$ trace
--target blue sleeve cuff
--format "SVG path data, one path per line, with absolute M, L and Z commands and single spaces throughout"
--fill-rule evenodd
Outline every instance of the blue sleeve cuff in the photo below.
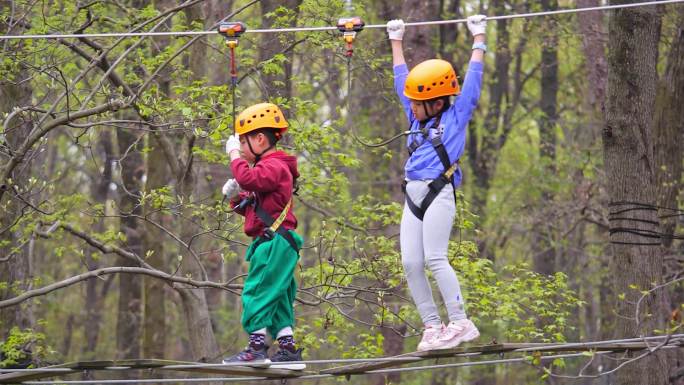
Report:
M 406 64 L 402 64 L 393 67 L 394 75 L 396 77 L 403 75 L 407 75 L 408 73 L 409 72 Z

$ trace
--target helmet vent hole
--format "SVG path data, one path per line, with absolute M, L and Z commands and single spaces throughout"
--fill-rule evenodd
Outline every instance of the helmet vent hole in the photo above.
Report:
M 442 85 L 445 83 L 442 81 L 441 80 L 439 84 Z
M 251 122 L 251 120 L 247 120 L 247 123 L 250 124 Z
M 251 117 L 254 119 L 258 116 L 256 114 Z
M 448 79 L 450 77 L 447 75 L 446 74 L 445 79 Z
M 269 110 L 268 108 L 266 111 L 267 113 L 271 111 Z
M 260 117 L 264 117 L 265 115 L 264 114 L 260 114 Z
M 436 86 L 436 82 L 435 84 L 433 81 L 432 86 Z
M 427 88 L 427 91 L 431 91 L 431 88 Z

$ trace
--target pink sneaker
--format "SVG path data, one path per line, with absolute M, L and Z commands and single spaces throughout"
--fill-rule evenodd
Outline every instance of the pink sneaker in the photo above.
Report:
M 468 319 L 464 319 L 450 322 L 440 335 L 436 344 L 437 345 L 436 349 L 447 349 L 457 347 L 460 343 L 471 341 L 479 337 L 480 333 L 473 323 Z
M 439 349 L 439 339 L 442 333 L 445 328 L 443 324 L 438 325 L 440 326 L 434 325 L 430 326 L 426 325 L 422 338 L 417 348 L 418 351 L 426 351 L 430 350 Z

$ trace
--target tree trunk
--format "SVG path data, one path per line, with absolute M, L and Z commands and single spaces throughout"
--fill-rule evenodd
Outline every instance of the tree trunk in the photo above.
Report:
M 143 278 L 144 294 L 143 347 L 143 358 L 165 358 L 166 314 L 166 308 L 164 292 L 164 282 L 150 277 Z M 148 139 L 151 150 L 148 154 L 146 169 L 147 169 L 146 192 L 163 187 L 167 184 L 168 169 L 165 155 L 159 147 L 154 135 L 149 135 Z M 161 270 L 166 270 L 166 260 L 164 244 L 165 235 L 159 228 L 150 222 L 145 222 L 143 239 L 145 253 L 147 253 L 146 260 L 151 266 Z M 145 209 L 145 217 L 156 223 L 163 223 L 164 214 L 146 204 Z
M 470 57 L 455 49 L 457 45 L 456 43 L 459 35 L 459 30 L 456 24 L 439 25 L 439 51 L 441 58 L 451 62 L 459 75 L 464 67 L 465 61 Z M 440 0 L 441 19 L 457 19 L 464 18 L 460 10 L 461 0 Z
M 203 37 L 187 49 L 185 55 L 185 65 L 192 71 L 192 78 L 196 80 L 201 80 L 205 78 L 207 71 L 207 64 L 206 59 L 207 52 L 206 37 Z M 202 11 L 202 4 L 198 4 L 184 9 L 187 20 L 187 24 L 190 25 L 195 24 L 204 25 L 205 18 Z
M 282 63 L 282 73 L 261 73 L 262 91 L 262 98 L 265 100 L 271 100 L 276 97 L 290 98 L 292 87 L 292 61 L 293 55 L 291 50 L 285 53 L 286 48 L 293 44 L 295 40 L 293 34 L 283 34 L 276 36 L 262 35 L 262 41 L 259 47 L 259 61 L 262 62 L 271 59 L 277 54 L 285 54 L 285 59 Z M 299 6 L 303 0 L 287 0 L 283 1 L 264 0 L 260 1 L 261 13 L 262 28 L 272 28 L 278 16 L 272 14 L 280 7 L 285 7 L 295 12 L 295 16 L 299 11 Z M 285 117 L 289 117 L 287 113 Z
M 179 285 L 177 290 L 182 300 L 193 360 L 211 362 L 220 358 L 205 291 Z M 198 181 L 196 177 L 199 172 L 193 164 L 193 148 L 196 138 L 192 132 L 186 132 L 179 147 L 185 149 L 185 153 L 181 155 L 181 175 L 176 176 L 179 197 L 185 202 L 192 202 L 197 193 L 198 187 Z M 192 76 L 192 80 L 202 80 L 207 72 L 206 67 L 208 63 L 204 60 L 206 53 L 206 45 L 199 43 L 194 44 L 190 53 L 193 57 L 186 63 Z M 203 274 L 201 262 L 195 258 L 189 250 L 181 248 L 183 256 L 180 272 L 184 275 L 203 280 L 208 278 Z M 181 239 L 188 242 L 193 238 L 196 228 L 187 221 L 194 216 L 189 209 L 183 209 L 182 218 L 183 223 L 179 223 Z M 202 22 L 203 18 L 199 5 L 186 12 L 188 19 Z M 198 56 L 201 60 L 195 60 Z
M 681 191 L 683 147 L 684 137 L 684 76 L 684 7 L 679 6 L 678 23 L 667 60 L 666 71 L 659 83 L 656 101 L 654 126 L 656 182 L 659 206 L 672 209 L 678 208 L 678 195 Z M 661 210 L 660 214 L 664 217 L 661 222 L 662 231 L 667 237 L 663 238 L 663 244 L 667 249 L 672 247 L 672 236 L 675 232 L 678 216 L 673 216 L 674 212 L 670 210 Z
M 86 287 L 85 309 L 86 313 L 83 329 L 86 341 L 81 352 L 84 359 L 95 359 L 95 353 L 98 340 L 102 317 L 103 305 L 102 307 L 103 298 L 98 291 L 98 285 L 101 281 L 98 279 L 90 279 L 85 283 Z M 101 154 L 103 154 L 102 163 L 103 173 L 93 180 L 91 194 L 94 203 L 99 204 L 106 205 L 108 194 L 112 180 L 112 164 L 114 160 L 113 151 L 112 136 L 110 130 L 103 130 L 100 134 L 100 142 Z M 87 248 L 86 261 L 89 270 L 93 270 L 101 268 L 97 258 L 92 258 L 95 251 L 91 248 Z M 103 219 L 97 219 L 93 226 L 94 233 L 102 233 L 105 229 Z
M 164 291 L 164 283 L 160 280 L 143 277 L 143 294 L 144 300 L 142 334 L 142 350 L 144 358 L 165 358 L 166 343 L 166 301 Z M 166 186 L 169 181 L 169 169 L 166 158 L 158 140 L 158 135 L 164 135 L 157 132 L 147 136 L 147 144 L 151 149 L 147 156 L 146 168 L 146 192 Z M 144 222 L 143 246 L 146 254 L 146 261 L 152 266 L 165 272 L 167 265 L 167 251 L 164 247 L 165 234 L 151 222 Z M 147 205 L 143 209 L 147 218 L 156 223 L 162 224 L 165 215 Z M 170 74 L 166 73 L 158 81 L 160 91 L 167 99 L 170 94 Z M 152 46 L 152 52 L 157 55 L 169 45 L 168 39 L 158 39 L 157 45 Z M 158 9 L 173 5 L 168 0 L 156 1 L 154 6 Z
M 542 20 L 541 29 L 544 34 L 541 51 L 541 83 L 540 101 L 541 115 L 538 121 L 540 134 L 540 147 L 539 151 L 540 159 L 546 170 L 544 174 L 551 178 L 555 177 L 556 143 L 556 128 L 558 117 L 557 107 L 558 81 L 558 42 L 556 22 L 553 18 L 546 18 Z M 532 236 L 533 265 L 536 272 L 548 275 L 553 274 L 556 269 L 556 251 L 553 240 L 554 235 L 546 221 L 542 221 L 537 227 Z M 554 195 L 546 185 L 542 185 L 542 202 L 552 203 Z M 542 0 L 542 7 L 544 11 L 552 11 L 558 9 L 557 0 Z M 548 204 L 540 210 L 541 218 L 553 218 L 553 205 Z
M 205 26 L 207 27 L 220 20 L 230 14 L 233 8 L 233 0 L 210 0 L 206 2 L 206 19 Z M 209 84 L 216 85 L 226 84 L 230 81 L 229 74 L 229 65 L 221 65 L 219 66 L 213 66 L 208 76 L 209 78 Z M 229 57 L 224 53 L 210 53 L 208 55 L 210 60 L 215 56 L 219 62 L 228 63 Z M 239 74 L 242 68 L 237 68 Z
M 606 91 L 607 65 L 605 52 L 606 40 L 606 34 L 604 24 L 604 13 L 597 11 L 590 12 L 581 12 L 577 14 L 579 30 L 582 35 L 582 46 L 584 54 L 586 58 L 587 82 L 588 100 L 588 104 L 595 107 L 597 111 L 602 111 Z M 577 8 L 596 7 L 602 3 L 598 0 L 577 0 Z
M 382 328 L 381 332 L 384 338 L 383 341 L 383 351 L 385 356 L 395 356 L 403 353 L 404 345 L 404 338 L 402 334 L 405 334 L 407 327 L 404 323 L 403 325 L 395 325 L 396 329 L 396 332 L 389 328 Z M 396 384 L 401 384 L 401 378 L 400 373 L 391 373 L 386 375 L 378 375 L 375 381 L 375 385 Z
M 127 250 L 143 257 L 141 227 L 135 218 L 126 215 L 141 215 L 142 211 L 139 204 L 144 166 L 141 153 L 137 146 L 143 143 L 136 143 L 139 139 L 130 130 L 119 128 L 117 132 L 119 155 L 119 164 L 121 172 L 120 199 L 119 207 L 122 217 L 120 221 L 121 232 L 126 236 L 126 246 Z M 119 278 L 119 294 L 117 328 L 117 358 L 133 359 L 140 357 L 141 325 L 141 277 L 133 274 L 120 274 Z M 137 266 L 131 260 L 118 256 L 118 266 Z
M 409 69 L 413 68 L 417 64 L 425 60 L 435 58 L 435 53 L 431 43 L 434 32 L 434 28 L 430 26 L 408 27 L 404 39 L 404 52 L 406 61 Z M 406 0 L 403 5 L 402 15 L 403 19 L 407 22 L 431 20 L 436 18 L 435 16 L 440 14 L 439 3 L 435 1 L 425 0 Z
M 670 209 L 679 208 L 679 201 L 682 188 L 682 160 L 684 156 L 684 150 L 681 145 L 684 141 L 684 76 L 684 7 L 680 7 L 675 32 L 667 59 L 667 64 L 665 72 L 659 83 L 656 100 L 654 124 L 657 202 L 660 207 L 661 225 L 663 235 L 662 244 L 668 250 L 667 254 L 678 254 L 671 236 L 682 232 L 676 231 L 678 219 L 682 217 Z M 684 301 L 684 295 L 681 284 L 672 292 L 668 310 L 675 311 Z M 682 350 L 678 350 L 669 354 L 673 358 L 672 370 L 674 371 L 678 363 L 684 362 Z M 669 276 L 677 269 L 665 265 L 665 274 Z M 673 381 L 673 384 L 684 384 L 684 377 L 680 377 L 678 381 Z
M 8 283 L 9 287 L 0 291 L 0 299 L 6 299 L 17 295 L 15 290 L 24 291 L 29 287 L 32 276 L 32 256 L 28 251 L 27 243 L 15 249 L 22 238 L 27 239 L 33 235 L 25 233 L 21 228 L 14 227 L 16 223 L 27 209 L 26 205 L 17 198 L 17 194 L 25 195 L 26 182 L 31 173 L 31 167 L 15 168 L 11 176 L 11 183 L 7 183 L 6 199 L 0 202 L 0 282 Z M 0 114 L 3 118 L 0 124 L 4 124 L 8 114 L 15 108 L 31 105 L 32 91 L 29 70 L 20 64 L 13 76 L 6 75 L 0 79 Z M 35 323 L 32 306 L 28 303 L 19 306 L 0 310 L 0 339 L 4 340 L 12 327 L 16 326 L 22 329 L 33 327 Z M 8 129 L 0 134 L 0 146 L 15 150 L 28 135 L 33 125 L 29 114 L 16 114 L 7 125 Z M 22 42 L 5 42 L 0 44 L 2 56 L 8 58 L 21 51 Z M 4 19 L 0 19 L 0 33 L 21 34 L 24 28 L 15 26 L 11 31 Z M 3 148 L 0 152 L 0 164 L 5 164 L 9 159 L 7 150 Z M 9 5 L 8 1 L 0 5 L 0 13 L 4 14 Z M 26 161 L 33 158 L 30 154 L 25 157 Z M 14 11 L 20 12 L 21 8 Z
M 603 134 L 604 163 L 609 201 L 610 222 L 615 294 L 625 298 L 617 297 L 615 337 L 622 338 L 654 334 L 655 329 L 665 329 L 666 322 L 665 296 L 663 290 L 658 290 L 647 296 L 641 304 L 639 315 L 634 320 L 635 305 L 641 295 L 640 290 L 649 290 L 655 285 L 663 283 L 663 257 L 659 240 L 638 234 L 659 231 L 657 210 L 652 208 L 656 203 L 656 174 L 653 150 L 654 141 L 652 127 L 657 80 L 656 69 L 660 31 L 660 17 L 655 7 L 643 7 L 615 11 L 609 25 L 608 77 L 605 122 Z M 667 385 L 668 364 L 662 352 L 646 357 L 617 371 L 617 384 L 630 385 Z
M 586 89 L 585 108 L 589 112 L 575 131 L 572 140 L 578 148 L 585 150 L 594 145 L 600 136 L 603 119 L 603 106 L 606 94 L 607 65 L 606 52 L 606 44 L 607 36 L 605 24 L 607 14 L 599 11 L 577 13 L 578 28 L 582 38 L 582 49 L 585 57 L 586 67 Z M 603 302 L 607 297 L 610 289 L 604 279 L 596 286 L 581 277 L 577 280 L 588 306 L 581 309 L 584 315 L 583 319 L 584 339 L 589 340 L 607 339 L 611 336 L 602 331 L 612 329 L 613 319 L 612 312 L 602 312 L 601 307 L 607 305 Z M 576 186 L 576 197 L 582 196 L 581 207 L 588 207 L 591 203 L 589 193 L 593 183 L 590 179 L 586 178 L 582 169 L 578 167 L 574 172 L 574 182 Z M 610 264 L 609 248 L 605 248 L 605 252 L 596 257 L 589 256 L 584 253 L 582 266 L 592 264 L 588 259 L 599 260 L 601 266 Z M 584 230 L 585 224 L 581 224 L 574 236 L 567 241 L 570 245 L 578 245 L 585 243 L 581 241 L 584 237 Z M 577 0 L 577 7 L 593 7 L 601 4 L 600 0 Z M 601 359 L 597 359 L 592 366 L 597 367 L 604 364 Z M 595 381 L 588 379 L 584 383 L 589 384 Z
M 507 128 L 503 127 L 504 133 L 500 134 L 501 126 L 499 122 L 505 111 L 504 101 L 509 92 L 509 70 L 512 59 L 510 47 L 510 34 L 507 20 L 497 20 L 495 24 L 496 28 L 496 44 L 494 64 L 494 70 L 491 74 L 492 79 L 489 85 L 489 97 L 488 108 L 484 120 L 481 140 L 478 140 L 477 126 L 471 122 L 468 127 L 468 160 L 472 169 L 474 184 L 473 194 L 471 199 L 472 211 L 484 218 L 491 179 L 495 171 L 498 158 L 497 154 L 505 142 Z M 502 15 L 505 11 L 504 1 L 496 0 L 492 2 L 492 13 Z M 479 248 L 481 255 L 493 260 L 494 256 L 486 251 L 487 247 L 484 242 L 479 242 Z

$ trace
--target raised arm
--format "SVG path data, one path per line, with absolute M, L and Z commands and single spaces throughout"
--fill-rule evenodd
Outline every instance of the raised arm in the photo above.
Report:
M 405 28 L 403 20 L 396 19 L 388 22 L 387 25 L 387 30 L 388 36 L 391 42 L 392 55 L 393 61 L 393 66 L 398 66 L 406 63 L 403 54 L 403 49 L 402 40 Z
M 393 63 L 394 87 L 408 120 L 410 123 L 414 118 L 410 106 L 410 101 L 403 93 L 405 83 L 408 72 L 403 53 L 402 41 L 404 30 L 404 20 L 396 19 L 387 23 L 387 32 L 391 44 Z
M 486 48 L 485 44 L 486 22 L 486 15 L 474 15 L 467 18 L 467 24 L 468 28 L 473 36 L 473 48 L 471 56 L 471 62 L 483 62 Z M 475 48 L 479 46 L 483 48 Z

